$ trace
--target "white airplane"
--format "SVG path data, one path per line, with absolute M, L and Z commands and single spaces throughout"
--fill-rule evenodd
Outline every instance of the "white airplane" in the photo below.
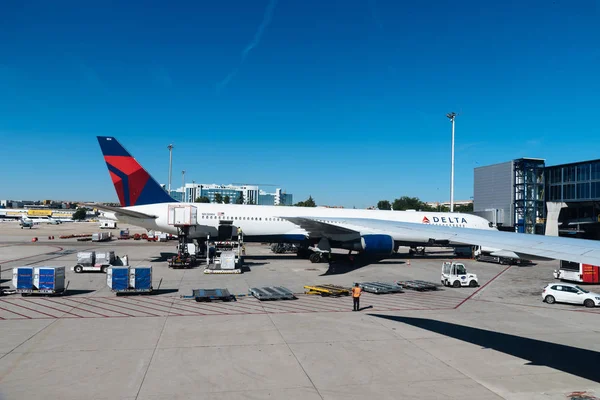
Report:
M 485 219 L 470 214 L 408 211 L 397 211 L 338 209 L 326 208 L 195 203 L 184 203 L 174 200 L 147 172 L 114 137 L 97 137 L 120 202 L 121 208 L 94 204 L 86 204 L 105 211 L 105 216 L 126 223 L 152 230 L 193 238 L 219 238 L 219 227 L 232 226 L 242 228 L 245 242 L 285 242 L 298 243 L 303 250 L 316 244 L 318 249 L 328 251 L 332 248 L 344 249 L 381 258 L 388 256 L 399 246 L 456 246 L 473 245 L 496 249 L 495 254 L 508 257 L 534 260 L 558 259 L 595 265 L 600 265 L 600 242 L 589 240 L 498 231 Z M 192 225 L 185 228 L 179 228 L 169 223 L 170 210 L 176 207 L 187 208 L 188 215 L 196 215 Z

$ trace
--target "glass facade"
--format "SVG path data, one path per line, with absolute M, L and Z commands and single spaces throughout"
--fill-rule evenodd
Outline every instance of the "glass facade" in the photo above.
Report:
M 600 160 L 595 160 L 579 163 L 547 167 L 547 182 L 548 190 L 547 201 L 579 202 L 600 200 Z
M 545 164 L 543 159 L 518 159 L 513 161 L 514 178 L 514 201 L 515 227 L 517 232 L 533 234 L 538 234 L 543 233 L 545 220 L 545 201 L 544 197 L 545 187 Z

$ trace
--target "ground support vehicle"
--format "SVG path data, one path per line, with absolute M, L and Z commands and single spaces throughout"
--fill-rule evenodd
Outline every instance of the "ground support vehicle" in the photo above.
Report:
M 447 286 L 451 286 L 457 288 L 464 287 L 462 286 L 477 287 L 478 283 L 477 275 L 468 272 L 464 264 L 456 262 L 443 262 L 442 267 L 441 277 L 441 281 L 442 285 Z
M 582 283 L 596 284 L 600 283 L 600 267 L 592 265 L 565 261 L 561 260 L 559 270 L 554 270 L 553 274 L 555 279 L 559 279 L 564 281 L 568 281 Z
M 98 252 L 94 251 L 77 252 L 77 264 L 70 269 L 79 274 L 85 271 L 95 271 L 105 273 L 108 268 L 121 263 L 124 265 L 128 264 L 127 256 L 125 256 L 123 261 L 117 257 L 115 257 L 114 251 Z

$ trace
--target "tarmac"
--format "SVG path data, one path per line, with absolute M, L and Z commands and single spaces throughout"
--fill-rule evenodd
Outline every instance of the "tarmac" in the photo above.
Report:
M 15 294 L 0 297 L 0 399 L 134 399 L 145 400 L 180 399 L 332 399 L 597 399 L 600 395 L 600 308 L 542 303 L 541 290 L 546 283 L 553 282 L 552 272 L 559 262 L 539 262 L 532 266 L 507 266 L 462 259 L 468 270 L 479 275 L 479 288 L 442 288 L 429 292 L 406 291 L 395 294 L 362 294 L 360 312 L 353 312 L 351 297 L 325 297 L 304 294 L 304 285 L 328 283 L 350 287 L 354 282 L 421 280 L 440 283 L 441 262 L 453 259 L 446 249 L 428 249 L 426 256 L 408 257 L 408 249 L 387 260 L 359 268 L 343 263 L 315 265 L 292 254 L 273 254 L 267 244 L 247 244 L 245 272 L 238 275 L 205 275 L 202 267 L 183 270 L 168 269 L 165 257 L 175 252 L 176 242 L 158 243 L 131 240 L 96 243 L 58 238 L 61 234 L 98 232 L 97 223 L 69 223 L 22 229 L 14 222 L 0 222 L 0 246 L 1 286 L 11 287 L 12 268 L 24 265 L 67 266 L 68 292 L 58 297 L 25 297 Z M 92 272 L 77 274 L 69 269 L 76 264 L 76 251 L 112 249 L 120 256 L 127 254 L 132 266 L 153 265 L 153 295 L 117 296 L 107 287 L 105 274 Z M 226 288 L 237 297 L 236 301 L 200 303 L 180 297 L 200 288 Z M 296 300 L 260 301 L 248 294 L 249 287 L 284 286 L 298 294 Z M 131 227 L 131 233 L 144 231 Z M 588 289 L 599 292 L 598 285 Z

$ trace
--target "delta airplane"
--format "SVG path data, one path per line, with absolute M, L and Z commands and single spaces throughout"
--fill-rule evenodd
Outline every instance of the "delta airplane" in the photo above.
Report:
M 589 240 L 498 231 L 486 219 L 469 214 L 456 213 L 339 209 L 316 207 L 272 206 L 198 203 L 184 203 L 174 200 L 147 172 L 114 137 L 98 137 L 99 144 L 120 202 L 121 208 L 96 204 L 85 204 L 104 211 L 105 217 L 148 229 L 179 235 L 183 234 L 181 229 L 169 224 L 169 212 L 174 207 L 187 207 L 195 217 L 195 224 L 186 228 L 185 235 L 189 238 L 218 238 L 220 226 L 231 225 L 242 229 L 245 242 L 281 242 L 298 243 L 304 256 L 309 246 L 324 251 L 339 248 L 381 258 L 388 256 L 399 246 L 456 246 L 473 245 L 496 249 L 496 255 L 533 260 L 557 259 L 600 266 L 600 242 Z

